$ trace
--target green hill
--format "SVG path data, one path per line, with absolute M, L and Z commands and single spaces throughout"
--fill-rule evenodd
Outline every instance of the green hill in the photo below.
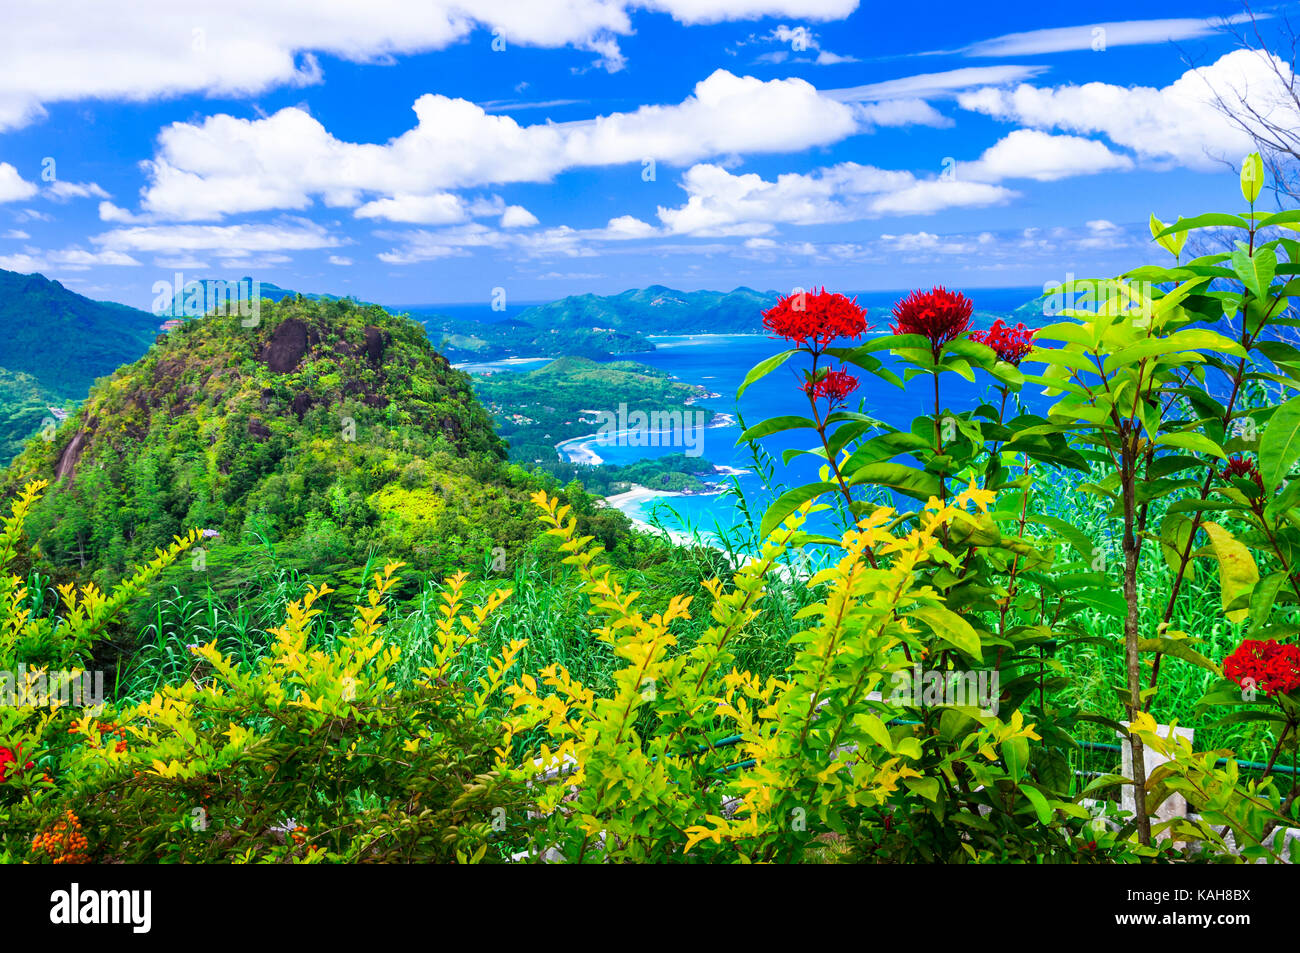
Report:
M 144 354 L 157 333 L 158 320 L 146 312 L 115 303 L 96 301 L 70 291 L 61 284 L 37 274 L 26 275 L 0 270 L 0 372 L 0 466 L 12 459 L 25 440 L 37 432 L 50 415 L 50 406 L 61 408 L 84 398 L 94 381 Z
M 535 534 L 534 511 L 526 500 L 537 479 L 505 463 L 505 448 L 469 387 L 469 379 L 432 348 L 421 325 L 372 305 L 296 298 L 263 304 L 258 327 L 242 328 L 239 316 L 190 319 L 157 341 L 145 356 L 103 380 L 50 442 L 32 441 L 3 477 L 7 493 L 29 478 L 44 478 L 54 484 L 29 521 L 49 571 L 109 578 L 192 526 L 211 531 L 213 557 L 252 573 L 251 553 L 264 544 L 310 573 L 360 562 L 372 551 L 435 574 L 478 564 L 497 546 L 512 552 Z M 605 513 L 599 519 L 612 525 L 622 518 Z
M 511 460 L 548 467 L 558 461 L 555 444 L 596 431 L 596 408 L 612 412 L 622 404 L 630 410 L 673 412 L 712 419 L 712 412 L 693 403 L 707 396 L 705 388 L 674 380 L 664 371 L 631 361 L 600 362 L 567 355 L 527 374 L 509 373 L 474 375 L 475 391 L 493 415 L 499 433 L 509 443 Z
M 115 303 L 95 301 L 65 289 L 63 285 L 38 274 L 26 275 L 0 270 L 0 324 L 5 333 L 0 336 L 0 368 L 31 375 L 46 390 L 80 400 L 96 379 L 139 357 L 155 338 L 159 321 L 147 312 Z
M 644 289 L 634 289 L 610 296 L 584 295 L 572 296 L 524 310 L 519 316 L 520 320 L 537 326 L 561 329 L 594 328 L 614 329 L 639 334 L 748 333 L 762 331 L 761 313 L 775 303 L 777 296 L 774 292 L 762 293 L 742 287 L 729 292 L 704 291 L 682 292 L 658 284 Z

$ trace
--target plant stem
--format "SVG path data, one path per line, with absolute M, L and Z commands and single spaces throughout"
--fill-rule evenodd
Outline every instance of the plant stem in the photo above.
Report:
M 1135 810 L 1140 844 L 1149 847 L 1151 840 L 1150 820 L 1146 808 L 1146 776 L 1143 745 L 1139 737 L 1131 731 L 1132 722 L 1142 710 L 1141 697 L 1141 663 L 1138 649 L 1139 629 L 1137 586 L 1138 546 L 1135 530 L 1135 489 L 1137 460 L 1135 450 L 1135 436 L 1132 432 L 1121 434 L 1121 477 L 1124 512 L 1124 532 L 1122 544 L 1125 559 L 1123 589 L 1126 604 L 1125 627 L 1125 650 L 1129 699 L 1128 705 L 1130 722 L 1129 743 L 1132 757 Z

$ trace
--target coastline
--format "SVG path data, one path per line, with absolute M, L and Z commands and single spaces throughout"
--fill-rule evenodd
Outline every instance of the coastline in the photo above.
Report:
M 678 491 L 654 490 L 635 483 L 630 490 L 605 497 L 601 503 L 619 510 L 628 517 L 634 526 L 641 531 L 665 536 L 676 545 L 705 545 L 715 548 L 719 548 L 706 533 L 697 538 L 689 534 L 676 530 L 658 528 L 634 515 L 638 505 L 659 498 L 679 497 L 689 495 Z
M 554 445 L 558 458 L 571 463 L 590 465 L 601 465 L 605 460 L 591 448 L 594 443 L 608 445 L 629 434 L 636 433 L 643 437 L 673 435 L 675 430 L 635 431 L 624 430 L 609 434 L 593 433 L 567 439 Z M 715 413 L 703 429 L 715 429 L 738 425 L 735 415 L 727 413 Z M 719 468 L 728 471 L 723 475 L 730 475 L 731 468 Z M 661 446 L 657 443 L 646 446 Z

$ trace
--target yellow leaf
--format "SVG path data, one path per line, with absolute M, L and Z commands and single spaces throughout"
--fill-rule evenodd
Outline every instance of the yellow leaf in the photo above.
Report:
M 1239 623 L 1247 618 L 1248 608 L 1242 608 L 1228 612 L 1228 608 L 1238 596 L 1250 591 L 1260 579 L 1258 569 L 1248 549 L 1218 524 L 1206 521 L 1203 526 L 1210 538 L 1213 553 L 1219 564 L 1222 605 L 1228 622 Z

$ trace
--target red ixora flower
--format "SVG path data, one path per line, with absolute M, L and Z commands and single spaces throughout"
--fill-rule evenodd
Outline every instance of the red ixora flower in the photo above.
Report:
M 806 382 L 803 386 L 805 393 L 814 401 L 823 398 L 828 398 L 831 406 L 843 402 L 859 385 L 857 378 L 842 370 L 829 370 L 817 380 Z
M 1231 457 L 1224 468 L 1223 475 L 1226 480 L 1238 477 L 1252 480 L 1262 489 L 1262 478 L 1256 464 L 1250 460 L 1240 457 Z
M 1248 640 L 1243 641 L 1234 652 L 1224 660 L 1223 669 L 1225 677 L 1248 689 L 1262 690 L 1271 697 L 1277 694 L 1288 694 L 1300 688 L 1300 646 L 1268 640 Z
M 955 339 L 968 328 L 973 308 L 973 302 L 961 293 L 948 291 L 940 285 L 927 292 L 917 290 L 896 304 L 891 310 L 897 322 L 891 327 L 894 334 L 916 334 L 927 338 L 936 354 L 944 344 Z
M 994 350 L 1000 360 L 1018 366 L 1033 347 L 1034 330 L 1026 327 L 1022 322 L 1013 327 L 998 319 L 988 330 L 977 330 L 971 333 L 971 339 L 987 346 Z
M 6 747 L 0 746 L 0 784 L 7 780 L 8 765 L 11 763 L 16 763 L 21 753 L 21 745 L 16 747 L 16 752 Z M 32 768 L 35 764 L 31 761 L 27 761 L 25 765 L 26 770 Z
M 865 319 L 866 310 L 856 305 L 855 301 L 837 293 L 827 293 L 823 287 L 820 291 L 798 292 L 782 297 L 774 307 L 763 313 L 763 325 L 777 336 L 819 352 L 837 338 L 857 338 L 870 328 Z

